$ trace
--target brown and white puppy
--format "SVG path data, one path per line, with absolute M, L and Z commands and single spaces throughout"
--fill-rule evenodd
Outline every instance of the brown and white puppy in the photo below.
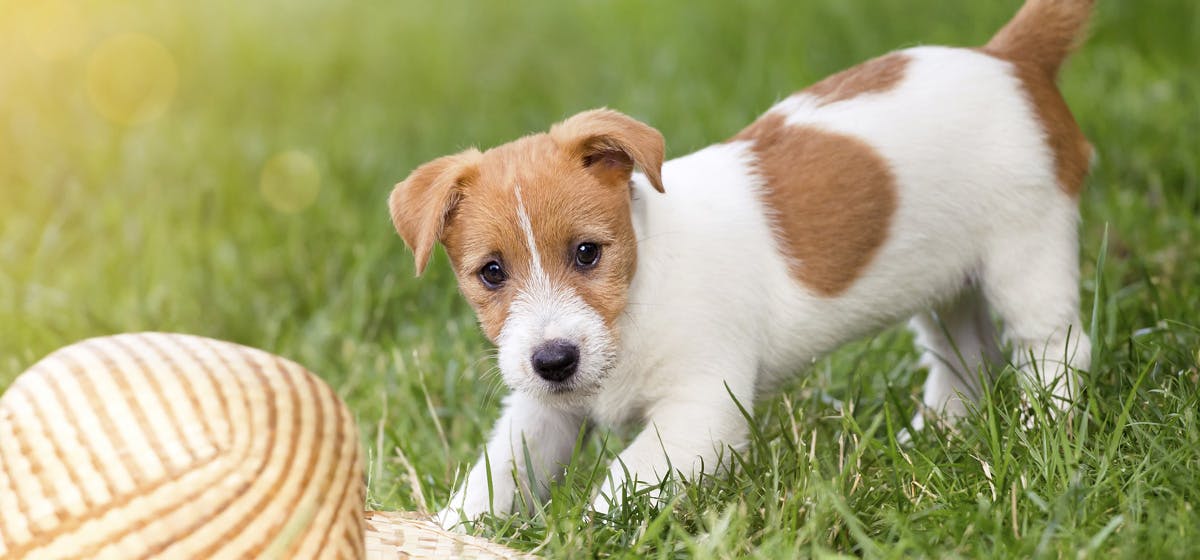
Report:
M 393 221 L 423 270 L 436 242 L 444 244 L 463 292 L 477 312 L 484 331 L 499 347 L 499 369 L 512 390 L 485 453 L 441 516 L 444 523 L 512 510 L 516 491 L 541 494 L 567 463 L 583 421 L 611 425 L 639 422 L 647 427 L 620 456 L 593 507 L 604 512 L 631 482 L 656 484 L 673 468 L 686 476 L 717 469 L 727 448 L 740 449 L 749 430 L 735 400 L 748 404 L 838 345 L 908 318 L 927 357 L 926 415 L 960 417 L 978 392 L 978 373 L 1002 358 L 989 316 L 995 311 L 1032 388 L 1049 389 L 1065 407 L 1076 390 L 1072 369 L 1087 368 L 1091 350 L 1078 316 L 1077 204 L 1092 151 L 1055 86 L 1056 74 L 1088 19 L 1092 0 L 1031 0 L 984 48 L 922 47 L 898 51 L 839 73 L 783 100 L 734 138 L 664 164 L 664 141 L 656 129 L 612 110 L 581 112 L 550 129 L 483 152 L 473 149 L 425 163 L 395 188 L 389 200 Z

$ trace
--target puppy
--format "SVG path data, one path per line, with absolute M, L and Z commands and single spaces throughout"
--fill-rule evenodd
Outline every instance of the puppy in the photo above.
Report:
M 1056 74 L 1087 22 L 1092 0 L 1031 0 L 982 48 L 921 47 L 898 51 L 851 68 L 786 98 L 729 140 L 664 163 L 664 138 L 652 127 L 610 109 L 584 111 L 549 129 L 482 152 L 472 149 L 423 164 L 393 190 L 389 202 L 393 223 L 423 270 L 437 241 L 446 248 L 462 293 L 474 307 L 486 336 L 497 345 L 500 371 L 511 390 L 485 452 L 440 516 L 449 525 L 484 514 L 511 512 L 518 491 L 533 499 L 561 474 L 584 422 L 610 426 L 637 423 L 646 426 L 614 463 L 592 507 L 605 513 L 634 484 L 655 485 L 673 470 L 685 477 L 713 471 L 748 439 L 748 426 L 739 409 L 838 346 L 908 318 L 929 368 L 917 429 L 927 418 L 959 418 L 979 392 L 979 375 L 1002 358 L 990 317 L 996 313 L 1031 390 L 1047 390 L 1066 408 L 1077 389 L 1073 371 L 1089 365 L 1090 347 L 1078 315 L 1077 199 L 1093 152 L 1056 87 Z

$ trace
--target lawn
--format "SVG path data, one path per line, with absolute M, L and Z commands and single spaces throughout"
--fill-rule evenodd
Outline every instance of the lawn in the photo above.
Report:
M 421 279 L 389 222 L 384 200 L 394 183 L 423 161 L 473 145 L 488 147 L 545 127 L 578 110 L 606 104 L 659 127 L 674 157 L 729 136 L 776 100 L 836 70 L 895 48 L 927 43 L 980 45 L 1016 10 L 1018 0 L 839 0 L 712 2 L 334 2 L 326 0 L 162 1 L 0 0 L 0 389 L 45 353 L 83 337 L 143 329 L 196 333 L 262 348 L 302 362 L 334 386 L 356 415 L 368 458 L 369 507 L 410 510 L 439 508 L 483 441 L 504 391 L 491 354 L 440 253 Z M 832 355 L 756 407 L 754 441 L 728 477 L 689 486 L 665 509 L 639 504 L 608 519 L 584 520 L 592 479 L 629 433 L 587 439 L 551 500 L 537 515 L 485 520 L 475 532 L 550 557 L 735 557 L 880 556 L 1195 557 L 1200 555 L 1200 215 L 1200 5 L 1193 0 L 1101 0 L 1092 35 L 1062 75 L 1063 91 L 1101 157 L 1082 196 L 1083 317 L 1096 347 L 1084 405 L 1070 422 L 1042 419 L 1026 432 L 1012 420 L 1017 403 L 1012 370 L 1006 370 L 974 416 L 957 430 L 928 430 L 904 449 L 892 437 L 912 412 L 923 376 L 906 330 L 894 329 Z

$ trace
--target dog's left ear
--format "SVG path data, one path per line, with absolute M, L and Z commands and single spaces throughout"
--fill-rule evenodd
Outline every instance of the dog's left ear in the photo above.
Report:
M 420 166 L 393 189 L 388 202 L 393 223 L 398 232 L 414 253 L 416 272 L 420 276 L 429 261 L 435 243 L 441 240 L 446 222 L 462 195 L 462 190 L 478 173 L 477 165 L 482 154 L 474 148 L 456 154 L 442 157 Z
M 661 175 L 665 146 L 662 134 L 657 130 L 620 112 L 608 109 L 595 109 L 579 113 L 552 127 L 549 133 L 552 139 L 580 162 L 603 183 L 624 186 L 628 183 L 635 165 L 640 168 L 652 186 L 659 192 L 664 192 Z

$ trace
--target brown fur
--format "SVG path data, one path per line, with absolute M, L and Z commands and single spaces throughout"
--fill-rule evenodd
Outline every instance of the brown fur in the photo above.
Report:
M 457 154 L 436 159 L 417 168 L 407 179 L 396 186 L 389 197 L 389 207 L 394 225 L 405 242 L 414 251 L 416 272 L 420 275 L 428 263 L 434 244 L 442 235 L 444 226 L 464 188 L 477 174 L 477 164 L 482 157 L 477 149 L 470 149 Z
M 887 163 L 869 146 L 851 137 L 806 126 L 787 126 L 783 115 L 768 113 L 732 139 L 752 141 L 759 171 L 765 181 L 764 198 L 783 251 L 788 257 L 793 276 L 820 295 L 833 297 L 847 290 L 867 266 L 885 240 L 897 203 L 895 182 Z
M 1056 176 L 1059 187 L 1070 196 L 1077 196 L 1082 190 L 1089 168 L 1092 152 L 1092 147 L 1075 120 L 1053 79 L 1029 63 L 1022 61 L 1011 61 L 1014 66 L 1015 74 L 1023 86 L 1036 117 L 1045 134 L 1045 141 L 1053 153 L 1056 170 Z
M 1013 64 L 1016 77 L 1020 80 L 1046 136 L 1046 141 L 1054 155 L 1057 179 L 1061 190 L 1076 197 L 1082 189 L 1092 154 L 1092 148 L 1073 117 L 1055 83 L 1057 74 L 1066 58 L 1082 37 L 1095 0 L 1028 0 L 1015 16 L 983 48 L 984 52 Z
M 418 274 L 424 269 L 436 240 L 442 241 L 450 254 L 461 289 L 475 307 L 490 339 L 498 336 L 516 287 L 529 280 L 530 256 L 516 217 L 515 185 L 520 184 L 539 252 L 553 284 L 568 284 L 611 324 L 626 305 L 626 292 L 636 266 L 636 244 L 630 222 L 627 184 L 635 166 L 641 167 L 653 188 L 663 191 L 660 171 L 664 155 L 663 137 L 652 128 L 619 113 L 603 109 L 581 113 L 553 127 L 549 133 L 530 136 L 488 151 L 469 150 L 422 165 L 393 191 L 389 203 L 395 227 L 416 255 Z M 897 203 L 894 180 L 886 162 L 871 147 L 851 137 L 809 127 L 787 127 L 782 116 L 769 113 L 733 138 L 753 141 L 759 169 L 766 182 L 764 197 L 795 277 L 818 293 L 832 297 L 846 290 L 865 268 L 884 241 Z M 983 48 L 984 52 L 1011 62 L 1047 135 L 1061 188 L 1074 196 L 1081 188 L 1091 149 L 1055 86 L 1055 76 L 1086 23 L 1094 0 L 1028 0 L 1015 17 Z M 889 90 L 902 80 L 909 58 L 895 52 L 826 78 L 804 91 L 824 105 Z M 588 240 L 602 245 L 601 266 L 581 272 L 572 268 L 574 246 Z M 478 270 L 491 259 L 502 261 L 510 277 L 504 288 L 488 291 L 477 279 Z
M 985 50 L 1003 58 L 1027 62 L 1053 78 L 1069 54 L 1080 40 L 1093 8 L 1094 0 L 1027 0 L 1018 12 L 985 46 Z
M 868 93 L 880 93 L 895 87 L 903 77 L 910 58 L 900 53 L 892 53 L 868 61 L 828 77 L 805 89 L 802 93 L 813 95 L 820 99 L 820 104 L 824 105 L 846 100 Z
M 558 144 L 568 150 L 568 155 L 583 161 L 602 183 L 623 185 L 629 181 L 634 165 L 641 167 L 650 184 L 659 192 L 664 192 L 661 176 L 661 168 L 665 155 L 665 143 L 660 131 L 618 112 L 605 109 L 596 109 L 579 113 L 552 127 L 549 134 Z
M 628 286 L 636 269 L 636 240 L 631 221 L 629 183 L 634 165 L 640 166 L 656 189 L 662 190 L 660 175 L 664 149 L 661 135 L 655 129 L 614 111 L 600 110 L 583 112 L 552 128 L 550 132 L 528 136 L 481 153 L 470 151 L 421 166 L 395 190 L 391 198 L 393 220 L 421 263 L 430 251 L 414 244 L 436 229 L 450 257 L 462 292 L 475 309 L 486 336 L 496 341 L 516 293 L 531 281 L 532 261 L 518 218 L 517 184 L 531 224 L 542 265 L 553 286 L 568 286 L 611 326 L 626 306 Z M 498 290 L 488 290 L 477 277 L 480 269 L 493 259 L 502 263 L 510 279 Z M 602 246 L 599 265 L 584 271 L 574 268 L 574 249 L 582 242 L 595 242 Z

